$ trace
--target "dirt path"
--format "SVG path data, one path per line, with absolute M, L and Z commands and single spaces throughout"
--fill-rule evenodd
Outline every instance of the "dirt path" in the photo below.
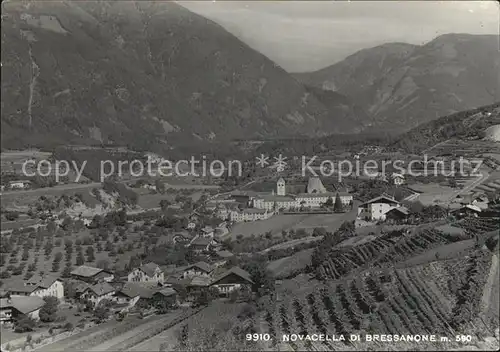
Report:
M 499 302 L 498 304 L 499 296 L 499 259 L 497 255 L 493 254 L 492 262 L 486 284 L 484 288 L 481 303 L 482 310 L 481 315 L 487 317 L 494 318 L 493 313 L 498 320 L 498 312 Z

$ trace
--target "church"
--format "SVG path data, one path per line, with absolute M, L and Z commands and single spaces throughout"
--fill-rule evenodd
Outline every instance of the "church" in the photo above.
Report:
M 301 208 L 319 208 L 331 198 L 334 203 L 337 193 L 338 193 L 341 201 L 344 206 L 352 205 L 353 196 L 346 192 L 328 192 L 322 183 L 319 177 L 309 177 L 306 193 L 295 194 L 286 194 L 286 182 L 282 177 L 277 181 L 276 188 L 276 193 L 265 195 L 258 195 L 253 200 L 253 207 L 257 209 L 264 209 L 269 211 L 292 210 L 298 210 Z

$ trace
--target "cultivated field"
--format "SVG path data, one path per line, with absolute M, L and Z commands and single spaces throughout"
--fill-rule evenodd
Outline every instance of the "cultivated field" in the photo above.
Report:
M 376 334 L 435 334 L 449 337 L 451 341 L 445 344 L 439 343 L 431 346 L 438 348 L 450 348 L 460 346 L 452 340 L 455 334 L 469 328 L 467 324 L 469 318 L 468 314 L 477 314 L 482 291 L 475 288 L 484 286 L 491 261 L 491 251 L 478 251 L 467 259 L 437 262 L 409 268 L 379 272 L 372 270 L 362 272 L 352 278 L 339 281 L 301 283 L 299 287 L 292 289 L 283 284 L 278 303 L 269 305 L 267 310 L 261 314 L 266 323 L 261 332 L 271 334 L 274 338 L 271 344 L 275 346 L 280 343 L 282 334 L 297 333 L 301 334 L 316 333 L 343 335 L 371 333 Z M 362 350 L 369 347 L 378 349 L 381 345 L 367 343 L 333 342 L 290 341 L 288 348 L 295 350 Z M 429 348 L 431 345 L 400 343 L 391 343 L 393 349 Z M 448 285 L 449 279 L 459 283 L 457 288 Z

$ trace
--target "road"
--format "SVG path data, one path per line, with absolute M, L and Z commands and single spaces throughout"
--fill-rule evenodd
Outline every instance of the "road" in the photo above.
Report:
M 468 185 L 463 188 L 453 192 L 447 200 L 448 203 L 450 203 L 460 194 L 464 194 L 469 192 L 487 180 L 490 176 L 488 172 L 484 170 L 481 170 L 481 176 L 480 176 L 474 181 Z

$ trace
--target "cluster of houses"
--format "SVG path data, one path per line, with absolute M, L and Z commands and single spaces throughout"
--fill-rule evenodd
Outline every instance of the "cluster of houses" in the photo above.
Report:
M 45 303 L 43 298 L 49 296 L 57 297 L 61 302 L 66 299 L 64 285 L 71 285 L 74 291 L 72 295 L 75 300 L 93 307 L 98 306 L 101 301 L 106 300 L 112 302 L 114 311 L 127 311 L 136 306 L 141 307 L 151 307 L 160 302 L 167 302 L 169 306 L 175 307 L 179 302 L 178 290 L 182 287 L 186 294 L 185 301 L 193 301 L 200 291 L 211 288 L 215 288 L 221 297 L 226 297 L 234 290 L 241 289 L 244 285 L 250 288 L 253 283 L 249 273 L 238 267 L 228 269 L 202 262 L 196 263 L 183 268 L 178 268 L 166 277 L 165 272 L 157 264 L 150 262 L 135 268 L 125 278 L 116 278 L 114 274 L 107 270 L 83 265 L 72 271 L 70 279 L 64 281 L 53 275 L 35 275 L 29 280 L 10 285 L 1 293 L 0 310 L 0 323 L 11 322 L 19 316 L 28 316 L 35 320 L 39 320 L 39 312 Z
M 306 192 L 302 193 L 294 194 L 287 193 L 285 180 L 281 177 L 276 184 L 276 189 L 270 193 L 248 192 L 240 192 L 232 194 L 229 199 L 215 200 L 208 203 L 208 207 L 212 206 L 218 217 L 224 220 L 229 220 L 233 222 L 238 222 L 264 220 L 269 218 L 280 211 L 293 211 L 298 212 L 322 208 L 329 199 L 334 202 L 338 194 L 343 206 L 347 208 L 353 204 L 353 196 L 346 191 L 330 192 L 326 190 L 319 177 L 310 177 L 307 185 Z
M 382 221 L 398 221 L 406 219 L 410 214 L 409 209 L 403 205 L 393 197 L 387 194 L 383 194 L 359 205 L 356 222 L 357 226 L 369 225 L 370 223 Z M 449 213 L 457 218 L 470 217 L 478 217 L 488 206 L 488 198 L 483 194 L 476 193 L 472 194 L 458 195 Z

